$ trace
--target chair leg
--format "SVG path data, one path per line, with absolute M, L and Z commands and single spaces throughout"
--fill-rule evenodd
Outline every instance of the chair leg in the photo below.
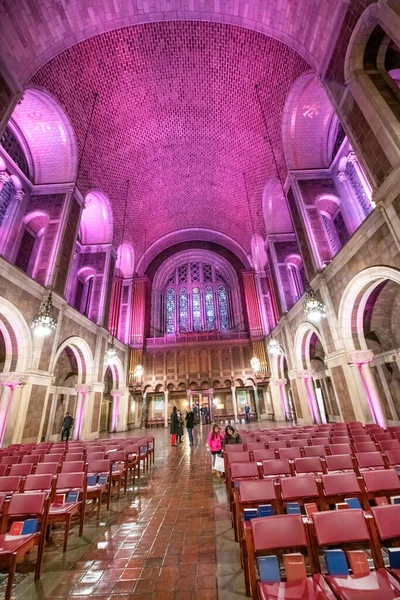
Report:
M 10 560 L 9 573 L 5 595 L 5 600 L 11 600 L 12 594 L 12 587 L 14 579 L 14 576 L 16 568 L 17 557 L 17 553 L 13 553 L 11 556 Z
M 65 526 L 64 536 L 63 553 L 65 553 L 67 549 L 69 534 L 71 522 L 71 515 L 67 515 L 67 518 Z
M 34 579 L 36 580 L 40 579 L 44 551 L 45 543 L 45 536 L 44 532 L 43 532 L 40 537 L 38 548 L 38 554 L 36 564 L 35 575 Z
M 97 518 L 97 520 L 100 520 L 100 515 L 101 503 L 102 497 L 102 493 L 100 490 L 100 493 L 98 497 Z
M 108 486 L 107 495 L 107 510 L 111 509 L 110 508 L 111 492 L 111 481 Z
M 79 537 L 82 537 L 83 533 L 84 520 L 85 516 L 86 503 L 82 501 L 81 505 L 80 514 L 80 518 L 79 533 Z
M 128 473 L 128 469 L 126 468 L 125 472 L 124 487 L 124 492 L 126 495 L 127 489 Z

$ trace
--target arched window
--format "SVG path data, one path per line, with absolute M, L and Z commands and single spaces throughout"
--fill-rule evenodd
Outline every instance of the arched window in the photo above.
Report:
M 186 288 L 181 288 L 179 294 L 179 328 L 180 332 L 185 333 L 188 331 L 189 325 L 188 301 L 188 296 Z
M 219 314 L 220 328 L 223 332 L 229 330 L 229 314 L 228 309 L 227 294 L 225 286 L 221 285 L 218 288 L 218 306 Z
M 328 194 L 329 195 L 322 195 L 317 198 L 316 203 L 320 216 L 325 234 L 325 235 L 332 259 L 347 242 L 349 238 L 348 230 L 344 220 L 341 208 L 341 200 L 336 196 Z
M 174 289 L 168 289 L 166 295 L 166 333 L 174 333 L 175 329 L 175 293 Z
M 215 316 L 214 301 L 214 297 L 213 290 L 211 286 L 207 286 L 205 290 L 205 295 L 206 317 L 206 326 L 208 331 L 215 330 Z
M 333 257 L 339 250 L 337 241 L 337 237 L 334 231 L 334 225 L 331 216 L 325 212 L 321 212 L 321 216 L 329 246 Z
M 205 262 L 195 261 L 179 265 L 165 277 L 166 287 L 162 293 L 164 300 L 164 333 L 169 334 L 220 330 L 227 331 L 231 328 L 230 311 L 230 290 L 222 274 L 214 265 Z
M 84 315 L 90 318 L 91 314 L 91 307 L 93 296 L 94 278 L 95 274 L 94 270 L 90 268 L 86 268 L 81 270 L 78 274 L 73 305 L 73 307 Z

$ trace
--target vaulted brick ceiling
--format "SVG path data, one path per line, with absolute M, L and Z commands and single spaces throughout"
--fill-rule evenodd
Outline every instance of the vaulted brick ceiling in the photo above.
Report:
M 79 177 L 79 187 L 84 193 L 91 188 L 101 189 L 109 196 L 114 210 L 115 242 L 120 243 L 126 180 L 131 180 L 126 237 L 134 243 L 137 258 L 144 251 L 144 229 L 147 229 L 147 244 L 172 231 L 189 227 L 211 228 L 229 235 L 249 250 L 252 227 L 246 197 L 246 186 L 252 209 L 255 229 L 263 234 L 262 195 L 264 185 L 276 172 L 254 86 L 260 83 L 260 97 L 282 176 L 285 172 L 281 135 L 283 105 L 293 82 L 310 67 L 295 51 L 273 38 L 239 27 L 214 23 L 182 22 L 163 22 L 120 29 L 98 35 L 73 46 L 48 62 L 33 78 L 31 82 L 48 90 L 59 100 L 69 116 L 81 147 L 95 91 L 100 94 Z
M 270 35 L 286 43 L 295 49 L 315 68 L 321 58 L 335 23 L 335 12 L 339 11 L 344 0 L 190 0 L 155 0 L 149 1 L 133 0 L 0 0 L 0 55 L 23 84 L 47 61 L 66 48 L 91 36 L 120 27 L 142 23 L 177 20 L 193 20 L 234 24 Z

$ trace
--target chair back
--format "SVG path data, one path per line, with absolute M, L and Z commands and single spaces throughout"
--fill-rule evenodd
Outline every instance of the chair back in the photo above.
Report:
M 59 467 L 59 463 L 57 462 L 53 463 L 49 462 L 48 463 L 42 462 L 44 463 L 39 463 L 36 467 L 35 475 L 56 475 Z
M 75 461 L 73 462 L 64 462 L 61 467 L 61 473 L 73 473 L 84 472 L 85 470 L 85 462 L 83 461 Z
M 325 461 L 327 468 L 328 472 L 331 471 L 354 471 L 354 467 L 353 462 L 349 454 L 336 454 L 334 455 L 328 455 L 325 457 Z
M 5 476 L 0 478 L 0 493 L 14 493 L 20 491 L 21 481 L 22 480 L 21 476 Z
M 32 515 L 40 516 L 43 514 L 46 498 L 46 493 L 40 493 L 34 492 L 32 493 L 22 493 L 14 494 L 11 499 L 9 504 L 7 516 L 9 517 L 20 516 L 28 516 Z
M 262 464 L 263 476 L 280 476 L 291 475 L 292 473 L 289 461 L 288 459 L 277 459 L 273 460 L 263 460 Z
M 346 543 L 369 542 L 370 538 L 364 514 L 361 509 L 348 509 L 346 510 L 328 511 L 313 513 L 312 518 L 314 525 L 315 533 L 319 546 L 343 544 Z
M 50 491 L 52 487 L 53 481 L 53 476 L 50 474 L 46 474 L 44 475 L 40 474 L 36 475 L 28 475 L 25 481 L 24 488 L 24 492 L 31 491 Z
M 25 477 L 31 474 L 33 469 L 34 465 L 30 464 L 13 464 L 15 465 L 11 465 L 11 470 L 10 468 L 9 475 L 12 476 L 20 476 Z
M 296 473 L 323 473 L 323 468 L 319 457 L 306 457 L 304 458 L 299 458 L 294 460 L 294 467 Z
M 259 519 L 253 519 L 250 521 L 251 525 L 254 547 L 255 552 L 291 547 L 307 547 L 307 538 L 301 515 L 275 515 Z

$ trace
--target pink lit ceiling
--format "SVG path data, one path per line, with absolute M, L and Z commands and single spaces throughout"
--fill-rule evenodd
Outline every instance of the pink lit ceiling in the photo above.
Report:
M 315 69 L 323 55 L 335 21 L 335 15 L 343 3 L 338 0 L 249 0 L 241 2 L 237 0 L 167 0 L 153 0 L 149 2 L 141 0 L 118 1 L 114 0 L 50 0 L 0 0 L 0 54 L 23 85 L 35 71 L 61 51 L 86 38 L 117 28 L 143 23 L 179 20 L 192 20 L 233 24 L 264 33 L 283 41 L 300 53 Z
M 255 84 L 260 83 L 260 97 L 282 176 L 285 172 L 281 135 L 282 114 L 286 98 L 293 82 L 310 67 L 298 54 L 277 40 L 240 27 L 202 22 L 169 22 L 138 26 L 112 31 L 79 43 L 50 61 L 32 78 L 32 83 L 42 86 L 56 96 L 67 112 L 81 145 L 95 92 L 99 93 L 100 100 L 96 109 L 79 178 L 79 187 L 84 194 L 91 189 L 100 189 L 109 197 L 114 213 L 114 244 L 120 244 L 125 199 L 126 179 L 130 180 L 128 216 L 126 223 L 126 240 L 132 242 L 138 259 L 143 253 L 146 238 L 147 246 L 170 232 L 187 228 L 209 228 L 230 236 L 249 251 L 252 228 L 246 194 L 247 189 L 256 233 L 265 234 L 262 201 L 264 185 L 276 172 L 255 91 Z

